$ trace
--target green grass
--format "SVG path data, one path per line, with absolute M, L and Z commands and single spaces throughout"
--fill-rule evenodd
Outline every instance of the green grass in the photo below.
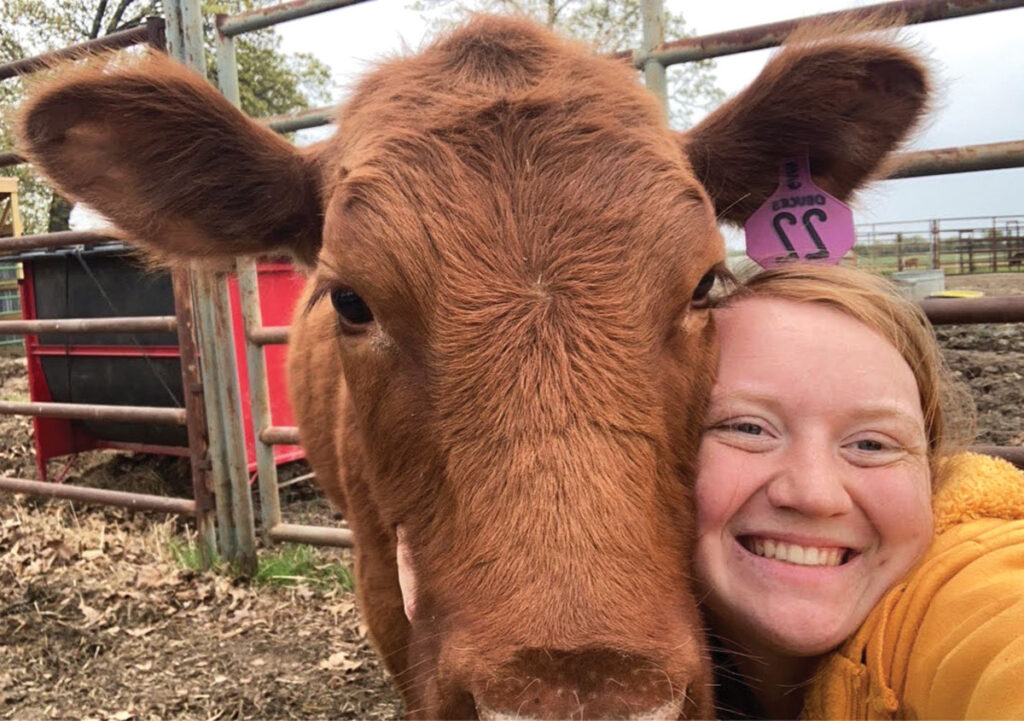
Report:
M 326 590 L 337 587 L 350 592 L 355 585 L 351 569 L 346 565 L 325 560 L 317 550 L 309 546 L 294 544 L 283 544 L 260 553 L 257 560 L 257 570 L 251 580 L 255 586 L 284 587 L 303 585 Z M 169 551 L 176 564 L 183 568 L 197 572 L 202 570 L 201 558 L 198 546 L 193 542 L 188 542 L 174 538 L 169 544 Z M 226 564 L 216 564 L 217 571 L 228 572 Z
M 202 570 L 201 556 L 198 544 L 191 542 L 187 542 L 181 539 L 173 538 L 168 542 L 168 549 L 175 563 L 183 568 L 193 571 L 198 572 Z
M 279 586 L 289 586 L 303 584 L 323 589 L 338 587 L 350 592 L 354 586 L 352 571 L 347 565 L 325 561 L 311 546 L 292 544 L 284 544 L 260 555 L 258 565 L 253 581 L 256 585 Z

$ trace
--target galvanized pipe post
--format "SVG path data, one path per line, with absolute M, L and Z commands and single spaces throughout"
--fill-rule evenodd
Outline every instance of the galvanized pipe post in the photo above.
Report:
M 668 100 L 666 67 L 653 54 L 665 43 L 665 17 L 663 0 L 642 0 L 641 7 L 641 13 L 643 32 L 643 41 L 641 51 L 643 69 L 646 87 L 660 97 L 666 116 L 668 115 Z
M 212 273 L 195 268 L 193 272 L 193 290 L 210 441 L 210 454 L 217 497 L 218 544 L 223 556 L 242 573 L 251 574 L 256 568 L 255 539 L 251 496 L 248 490 L 248 474 L 241 420 L 240 393 L 234 354 L 229 300 L 224 280 Z M 205 61 L 202 37 L 202 15 L 198 0 L 165 0 L 169 53 L 205 76 Z
M 213 338 L 218 341 L 214 359 L 217 366 L 218 386 L 214 389 L 224 434 L 224 453 L 231 490 L 231 507 L 235 532 L 236 554 L 232 561 L 235 570 L 244 575 L 253 575 L 257 569 L 254 515 L 244 434 L 240 384 L 237 373 L 237 362 L 234 346 L 234 332 L 227 283 L 223 276 L 209 273 L 204 275 L 210 282 L 209 290 L 213 316 Z
M 216 560 L 216 535 L 214 490 L 209 457 L 209 436 L 203 399 L 204 395 L 195 338 L 195 323 L 192 298 L 191 275 L 187 269 L 178 268 L 172 272 L 172 278 L 182 378 L 187 421 L 187 432 L 197 534 L 201 567 L 210 568 Z
M 270 532 L 281 522 L 277 470 L 272 446 L 262 441 L 261 432 L 272 424 L 269 400 L 269 386 L 263 347 L 251 340 L 262 324 L 256 262 L 251 258 L 240 258 L 236 262 L 240 304 L 244 328 L 244 342 L 248 371 L 250 405 L 257 464 L 263 540 L 269 545 L 273 540 Z M 234 41 L 233 37 L 224 35 L 218 29 L 216 50 L 219 86 L 221 91 L 232 104 L 240 107 L 240 99 Z M 218 14 L 216 23 L 218 27 L 226 16 Z
M 219 552 L 222 558 L 234 563 L 240 553 L 237 540 L 238 534 L 233 507 L 233 486 L 230 463 L 227 456 L 228 432 L 225 425 L 229 421 L 221 411 L 221 394 L 218 389 L 224 387 L 216 357 L 219 351 L 217 342 L 215 312 L 213 308 L 217 279 L 194 263 L 189 272 L 192 278 L 193 305 L 195 318 L 209 439 L 209 452 L 216 505 L 218 532 L 217 538 Z
M 204 402 L 208 433 L 208 448 L 217 522 L 217 548 L 221 558 L 232 560 L 236 554 L 235 532 L 231 508 L 231 489 L 223 453 L 224 433 L 213 389 L 218 385 L 216 366 L 211 359 L 216 351 L 211 332 L 205 332 L 204 328 L 212 328 L 209 295 L 199 287 L 203 272 L 192 267 L 189 271 L 196 336 L 199 348 L 200 369 L 204 391 Z M 165 30 L 168 54 L 185 64 L 195 67 L 205 74 L 205 61 L 201 51 L 201 40 L 196 38 L 195 23 L 189 20 L 195 9 L 186 7 L 195 3 L 190 0 L 166 0 L 164 7 L 166 18 Z M 196 44 L 201 52 L 196 56 Z

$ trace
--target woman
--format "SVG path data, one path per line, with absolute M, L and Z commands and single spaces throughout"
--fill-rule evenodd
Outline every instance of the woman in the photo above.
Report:
M 715 312 L 721 347 L 719 374 L 709 407 L 697 483 L 698 533 L 696 568 L 717 649 L 719 715 L 770 718 L 1024 718 L 1024 474 L 1002 461 L 972 454 L 953 454 L 957 439 L 941 357 L 929 325 L 916 306 L 892 294 L 882 280 L 845 268 L 798 266 L 760 273 L 720 303 Z

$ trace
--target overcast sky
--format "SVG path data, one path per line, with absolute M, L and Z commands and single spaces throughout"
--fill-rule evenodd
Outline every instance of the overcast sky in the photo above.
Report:
M 939 82 L 938 107 L 925 128 L 908 147 L 926 149 L 1024 139 L 1024 9 L 1016 9 L 913 26 L 903 31 L 929 54 Z M 424 44 L 428 25 L 420 13 L 408 9 L 409 0 L 374 0 L 357 5 L 278 26 L 286 51 L 309 51 L 332 66 L 340 100 L 346 87 L 375 59 Z M 861 195 L 855 204 L 856 222 L 863 223 L 915 219 L 1024 214 L 1024 168 L 882 182 Z M 681 14 L 699 35 L 869 4 L 852 0 L 778 1 L 753 0 L 666 0 L 668 8 Z M 771 50 L 720 58 L 716 61 L 719 86 L 730 95 L 745 87 L 763 66 Z

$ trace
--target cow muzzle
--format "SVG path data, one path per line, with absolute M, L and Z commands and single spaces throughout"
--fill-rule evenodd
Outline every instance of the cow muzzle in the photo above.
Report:
M 653 721 L 667 721 L 681 718 L 696 707 L 689 693 L 689 683 L 675 679 L 661 666 L 645 658 L 613 651 L 595 650 L 570 652 L 535 649 L 521 652 L 514 661 L 500 668 L 485 682 L 478 684 L 473 693 L 477 714 L 484 721 L 502 721 L 506 719 L 641 719 Z

